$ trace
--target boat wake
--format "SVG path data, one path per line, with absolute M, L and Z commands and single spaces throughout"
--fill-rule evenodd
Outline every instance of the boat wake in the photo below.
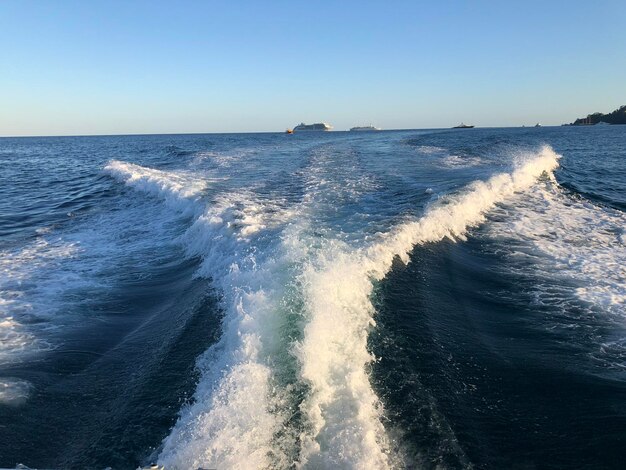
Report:
M 159 462 L 169 468 L 209 467 L 228 468 L 290 467 L 313 468 L 388 468 L 402 465 L 397 446 L 384 430 L 382 403 L 370 384 L 368 369 L 374 359 L 367 346 L 368 332 L 375 326 L 372 296 L 376 282 L 386 276 L 396 258 L 408 263 L 413 246 L 436 242 L 446 238 L 463 240 L 470 228 L 482 223 L 495 206 L 536 184 L 538 178 L 551 178 L 560 157 L 548 146 L 526 156 L 511 173 L 498 174 L 485 181 L 476 181 L 457 193 L 441 198 L 430 206 L 419 219 L 406 221 L 356 247 L 337 237 L 320 237 L 315 220 L 320 207 L 314 184 L 309 186 L 311 192 L 299 204 L 262 200 L 245 191 L 207 198 L 204 194 L 209 177 L 153 170 L 119 161 L 110 162 L 105 171 L 132 188 L 158 198 L 179 213 L 193 217 L 191 224 L 179 240 L 189 256 L 203 259 L 197 274 L 210 279 L 221 294 L 223 315 L 221 339 L 197 360 L 200 377 L 192 402 L 181 410 L 179 419 L 160 449 Z
M 534 273 L 545 278 L 559 278 L 562 284 L 570 284 L 577 297 L 590 306 L 596 306 L 609 313 L 623 315 L 626 302 L 626 238 L 625 230 L 626 218 L 622 212 L 609 208 L 597 206 L 582 198 L 568 194 L 556 184 L 541 184 L 534 193 L 523 198 L 518 197 L 502 207 L 493 215 L 499 218 L 488 225 L 486 234 L 492 239 L 502 241 L 510 257 L 531 261 Z M 539 292 L 539 301 L 544 296 Z

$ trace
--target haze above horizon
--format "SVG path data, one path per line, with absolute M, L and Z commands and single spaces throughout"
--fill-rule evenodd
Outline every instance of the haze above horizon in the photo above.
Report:
M 556 125 L 596 111 L 608 112 L 624 104 L 626 2 L 619 1 L 593 2 L 468 2 L 455 1 L 421 5 L 416 2 L 322 2 L 312 5 L 295 2 L 181 2 L 175 5 L 159 2 L 77 2 L 50 3 L 11 0 L 0 3 L 0 34 L 2 66 L 0 77 L 0 136 L 281 131 L 302 122 L 329 122 L 338 130 L 371 123 L 385 129 L 450 127 L 462 121 L 479 126 Z

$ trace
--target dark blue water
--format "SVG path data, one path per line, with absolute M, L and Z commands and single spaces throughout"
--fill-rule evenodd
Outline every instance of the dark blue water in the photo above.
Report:
M 492 129 L 340 133 L 121 136 L 0 139 L 0 466 L 71 468 L 132 468 L 156 460 L 170 468 L 525 468 L 622 468 L 626 455 L 626 126 Z

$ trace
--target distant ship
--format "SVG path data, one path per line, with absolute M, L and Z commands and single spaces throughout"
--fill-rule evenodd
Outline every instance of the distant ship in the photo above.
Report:
M 350 131 L 380 131 L 381 129 L 370 124 L 369 126 L 358 126 L 351 128 L 350 127 Z
M 455 128 L 464 128 L 462 129 L 469 128 L 474 128 L 474 125 L 467 125 L 463 123 L 460 123 L 459 125 L 452 127 Z
M 320 123 L 308 124 L 302 123 L 292 129 L 294 132 L 299 131 L 328 131 L 332 129 L 332 126 L 326 123 Z
M 541 127 L 543 126 L 539 123 L 538 123 L 533 127 Z

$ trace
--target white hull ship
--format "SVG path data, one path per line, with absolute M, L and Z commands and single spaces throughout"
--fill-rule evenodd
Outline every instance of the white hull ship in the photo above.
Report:
M 308 124 L 302 123 L 292 129 L 294 132 L 303 131 L 330 131 L 332 128 L 332 126 L 326 123 L 320 123 Z
M 381 129 L 372 125 L 368 125 L 370 126 L 357 126 L 350 129 L 350 131 L 380 131 Z

